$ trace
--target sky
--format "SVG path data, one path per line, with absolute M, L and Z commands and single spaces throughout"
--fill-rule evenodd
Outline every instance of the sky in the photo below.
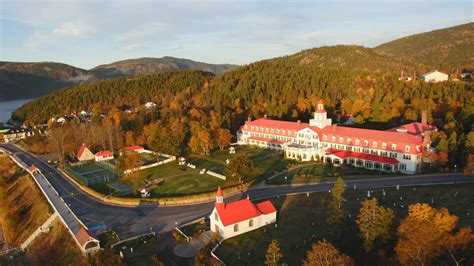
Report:
M 131 1 L 119 0 L 69 0 L 55 1 L 39 0 L 0 0 L 0 61 L 19 61 L 24 62 L 55 61 L 86 69 L 99 65 L 131 58 L 172 56 L 210 63 L 246 64 L 264 59 L 296 53 L 305 49 L 327 45 L 344 44 L 356 44 L 371 47 L 403 36 L 466 23 L 474 21 L 474 0 L 430 1 L 406 1 L 384 0 L 356 1 L 314 1 L 291 0 L 286 1 L 228 0 L 215 1 L 193 0 L 145 0 Z

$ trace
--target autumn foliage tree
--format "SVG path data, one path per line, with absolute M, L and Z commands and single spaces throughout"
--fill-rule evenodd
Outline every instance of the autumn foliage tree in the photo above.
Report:
M 449 252 L 454 260 L 458 263 L 459 259 L 454 259 L 456 251 L 466 246 L 474 240 L 470 228 L 462 228 L 457 234 L 453 233 L 458 221 L 458 217 L 449 213 L 446 208 L 434 209 L 430 205 L 417 203 L 409 206 L 408 216 L 401 223 L 397 231 L 397 234 L 399 238 L 395 248 L 398 260 L 404 265 L 414 264 L 421 265 L 426 265 L 431 263 L 433 259 L 444 253 Z
M 239 182 L 242 182 L 243 178 L 251 173 L 253 169 L 253 165 L 251 160 L 248 158 L 244 156 L 240 155 L 230 160 L 229 164 L 226 165 L 225 171 L 225 175 L 229 177 L 237 178 Z
M 307 251 L 306 258 L 303 262 L 303 265 L 308 266 L 337 266 L 354 265 L 354 264 L 351 258 L 341 252 L 329 242 L 325 239 L 321 240 L 323 241 L 319 241 L 313 245 L 311 250 Z
M 276 266 L 280 264 L 280 261 L 283 257 L 279 244 L 277 240 L 272 240 L 270 244 L 268 246 L 267 251 L 265 255 L 265 265 L 272 266 Z
M 220 128 L 222 129 L 218 129 L 216 135 L 216 142 L 218 147 L 222 150 L 230 144 L 232 137 L 232 135 L 228 129 L 224 129 Z
M 363 201 L 357 217 L 356 222 L 358 224 L 360 233 L 363 238 L 364 242 L 364 249 L 368 252 L 374 248 L 376 242 L 382 243 L 386 243 L 390 239 L 391 235 L 391 228 L 394 216 L 394 212 L 390 209 L 379 205 L 376 198 L 368 199 Z

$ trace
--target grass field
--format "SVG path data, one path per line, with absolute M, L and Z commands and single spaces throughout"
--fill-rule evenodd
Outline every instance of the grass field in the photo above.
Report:
M 315 182 L 320 182 L 333 181 L 337 179 L 337 177 L 342 176 L 346 179 L 357 179 L 364 178 L 385 177 L 393 176 L 401 174 L 392 174 L 349 166 L 343 166 L 337 167 L 327 164 L 311 162 L 313 163 L 306 163 L 298 167 L 280 174 L 267 182 L 270 184 L 291 184 Z
M 273 238 L 279 241 L 284 257 L 284 261 L 290 265 L 300 265 L 307 251 L 315 241 L 325 238 L 329 240 L 343 252 L 355 259 L 357 264 L 376 265 L 388 264 L 381 256 L 385 253 L 386 258 L 392 256 L 394 241 L 383 247 L 384 253 L 374 253 L 367 255 L 362 248 L 362 241 L 358 236 L 358 228 L 354 221 L 360 207 L 360 201 L 365 198 L 367 191 L 348 190 L 345 195 L 347 201 L 344 207 L 351 216 L 342 227 L 342 238 L 339 242 L 337 235 L 332 228 L 327 225 L 325 220 L 328 215 L 327 208 L 329 201 L 329 193 L 314 193 L 309 196 L 303 195 L 284 197 L 272 200 L 279 211 L 278 216 L 278 227 L 271 225 L 225 241 L 221 247 L 217 249 L 217 254 L 227 265 L 258 265 L 263 264 L 266 248 Z M 433 197 L 434 202 L 433 206 L 437 208 L 442 207 L 448 208 L 451 213 L 460 217 L 458 226 L 469 226 L 474 227 L 474 184 L 467 185 L 429 186 L 411 188 L 385 189 L 387 197 L 383 198 L 381 189 L 374 190 L 373 195 L 378 198 L 381 204 L 391 208 L 396 212 L 395 222 L 393 228 L 394 233 L 401 219 L 407 216 L 407 205 L 419 202 L 430 203 Z M 466 265 L 471 265 L 474 261 L 465 261 Z
M 180 196 L 215 191 L 218 186 L 227 187 L 237 184 L 238 180 L 224 180 L 205 174 L 200 174 L 200 169 L 204 168 L 219 173 L 224 174 L 226 159 L 231 159 L 238 155 L 243 155 L 247 156 L 253 161 L 254 167 L 253 174 L 246 179 L 260 179 L 273 174 L 275 170 L 281 170 L 285 168 L 288 162 L 282 158 L 281 153 L 277 153 L 267 150 L 248 147 L 238 147 L 236 154 L 228 154 L 227 150 L 214 152 L 209 156 L 200 156 L 194 155 L 187 158 L 187 162 L 197 165 L 197 169 L 185 168 L 180 168 L 177 162 L 172 162 L 159 166 L 139 171 L 131 175 L 122 177 L 119 181 L 137 190 L 148 182 L 157 179 L 163 179 L 163 183 L 152 188 L 152 197 L 159 197 Z

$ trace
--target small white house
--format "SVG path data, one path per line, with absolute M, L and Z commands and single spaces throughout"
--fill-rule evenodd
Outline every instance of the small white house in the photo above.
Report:
M 113 153 L 113 152 L 109 150 L 106 150 L 98 152 L 95 155 L 95 161 L 100 162 L 98 161 L 103 161 L 110 160 L 114 158 Z
M 210 227 L 213 232 L 217 234 L 223 239 L 229 238 L 246 233 L 272 223 L 276 222 L 277 211 L 270 200 L 255 204 L 247 198 L 229 203 L 224 203 L 223 196 L 220 185 L 217 192 L 215 206 L 210 216 Z
M 146 187 L 143 188 L 139 190 L 140 193 L 142 198 L 147 198 L 151 196 L 150 189 Z
M 152 102 L 147 102 L 145 105 L 146 109 L 152 109 L 156 107 L 157 105 L 156 103 Z
M 86 144 L 83 143 L 80 148 L 77 154 L 77 157 L 79 161 L 85 161 L 94 160 L 95 158 L 94 154 L 87 148 Z
M 448 80 L 449 75 L 438 71 L 436 70 L 434 70 L 422 75 L 421 78 L 423 80 L 426 82 L 443 82 Z
M 144 153 L 145 151 L 144 147 L 139 145 L 132 145 L 134 146 L 130 146 L 124 147 L 120 153 L 121 155 L 122 153 L 123 152 L 128 153 L 132 152 L 139 153 Z

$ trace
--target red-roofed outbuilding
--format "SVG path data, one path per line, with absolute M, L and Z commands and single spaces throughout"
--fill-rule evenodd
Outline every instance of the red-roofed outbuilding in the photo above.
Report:
M 83 143 L 79 149 L 79 150 L 77 154 L 77 159 L 80 161 L 85 161 L 94 160 L 94 154 L 90 151 L 85 143 Z
M 95 154 L 95 161 L 101 161 L 110 160 L 114 158 L 113 153 L 112 151 L 108 150 L 103 150 L 105 151 L 100 151 Z

